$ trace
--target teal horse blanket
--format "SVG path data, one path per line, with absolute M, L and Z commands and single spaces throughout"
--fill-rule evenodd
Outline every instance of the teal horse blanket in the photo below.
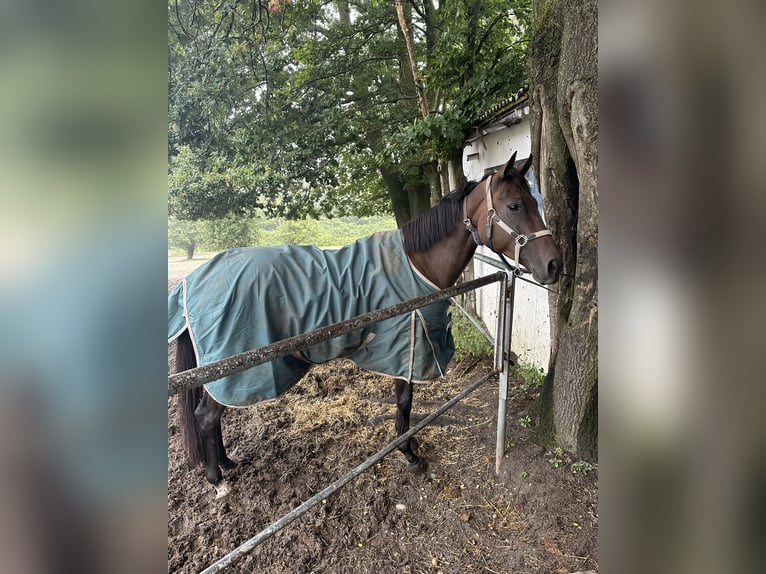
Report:
M 311 246 L 293 246 L 239 248 L 220 253 L 187 276 L 168 296 L 168 341 L 172 341 L 186 329 L 190 333 L 198 364 L 202 365 L 439 290 L 414 269 L 405 253 L 399 230 L 372 234 L 338 250 L 324 250 Z M 300 352 L 206 384 L 205 389 L 216 401 L 227 406 L 245 406 L 277 397 L 297 382 L 312 365 L 341 357 L 348 358 L 363 369 L 415 382 L 431 380 L 442 376 L 454 352 L 448 301 L 441 301 L 408 314 L 398 316 L 309 347 Z

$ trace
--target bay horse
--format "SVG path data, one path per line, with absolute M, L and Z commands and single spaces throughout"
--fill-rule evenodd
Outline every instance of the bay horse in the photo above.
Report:
M 531 156 L 518 170 L 514 165 L 516 153 L 494 174 L 466 184 L 442 198 L 440 203 L 398 230 L 374 234 L 336 251 L 304 246 L 254 247 L 224 251 L 188 275 L 169 295 L 169 342 L 177 340 L 176 373 L 219 359 L 453 285 L 471 259 L 478 245 L 486 245 L 497 254 L 506 254 L 525 267 L 540 284 L 555 283 L 563 266 L 561 253 L 550 232 L 545 227 L 524 175 L 531 166 Z M 237 464 L 228 457 L 222 439 L 221 418 L 226 406 L 245 406 L 279 396 L 302 378 L 312 365 L 345 356 L 364 369 L 393 377 L 397 409 L 395 427 L 398 437 L 409 429 L 414 382 L 441 377 L 454 352 L 448 301 L 441 301 L 407 315 L 392 318 L 282 358 L 179 394 L 180 426 L 189 466 L 205 466 L 205 479 L 215 487 L 218 498 L 229 492 L 221 469 L 231 469 Z M 412 471 L 423 471 L 427 464 L 414 452 L 412 440 L 399 447 Z

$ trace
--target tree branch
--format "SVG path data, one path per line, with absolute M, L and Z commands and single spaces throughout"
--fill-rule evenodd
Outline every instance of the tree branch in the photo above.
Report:
M 504 14 L 498 14 L 489 25 L 482 35 L 479 42 L 476 47 L 473 56 L 481 52 L 481 48 L 484 43 L 488 38 L 493 28 L 499 21 L 503 19 Z
M 425 20 L 426 19 L 424 11 L 419 8 L 417 4 L 414 0 L 410 1 L 410 4 L 414 10 L 418 13 L 419 16 Z M 429 0 L 424 0 L 424 2 L 431 1 Z
M 180 14 L 178 4 L 178 0 L 175 0 L 174 4 L 175 8 L 176 17 L 179 25 L 181 29 L 186 36 L 190 38 L 195 38 L 192 34 L 187 31 L 180 16 Z
M 428 107 L 425 98 L 423 84 L 417 73 L 417 66 L 414 49 L 405 17 L 402 5 L 400 0 L 395 0 L 395 4 L 400 27 L 405 39 L 412 75 L 419 101 L 422 115 L 425 119 L 428 115 Z
M 295 92 L 299 92 L 312 85 L 323 80 L 334 78 L 338 76 L 358 69 L 360 65 L 372 62 L 380 61 L 397 60 L 396 56 L 391 55 L 389 56 L 373 57 L 358 61 L 353 62 L 351 66 L 339 71 L 331 71 L 327 74 L 322 76 L 315 76 L 296 87 Z

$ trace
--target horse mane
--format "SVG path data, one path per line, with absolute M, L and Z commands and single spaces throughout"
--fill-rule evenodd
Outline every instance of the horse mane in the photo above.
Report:
M 416 252 L 421 252 L 429 249 L 437 242 L 447 236 L 454 228 L 455 224 L 463 219 L 462 201 L 481 181 L 467 181 L 458 189 L 444 196 L 436 206 L 430 209 L 415 219 L 408 222 L 401 228 L 405 253 L 410 254 Z

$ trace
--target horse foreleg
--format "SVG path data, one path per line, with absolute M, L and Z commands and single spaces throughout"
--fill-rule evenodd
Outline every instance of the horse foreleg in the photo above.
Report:
M 223 443 L 221 422 L 219 417 L 218 423 L 215 428 L 215 436 L 217 452 L 217 458 L 219 466 L 223 469 L 231 469 L 236 467 L 237 463 L 228 457 Z
M 225 407 L 212 399 L 206 392 L 195 409 L 195 414 L 206 458 L 205 477 L 216 489 L 218 498 L 228 493 L 228 485 L 224 483 L 220 465 L 221 461 L 220 456 L 226 458 L 221 435 L 220 423 Z
M 413 390 L 413 384 L 401 379 L 395 379 L 397 410 L 395 426 L 398 437 L 409 430 L 410 426 L 410 415 L 412 406 Z M 422 472 L 426 470 L 428 463 L 416 455 L 413 450 L 414 443 L 414 439 L 409 439 L 402 445 L 397 448 L 404 454 L 408 462 L 407 470 L 410 472 Z

